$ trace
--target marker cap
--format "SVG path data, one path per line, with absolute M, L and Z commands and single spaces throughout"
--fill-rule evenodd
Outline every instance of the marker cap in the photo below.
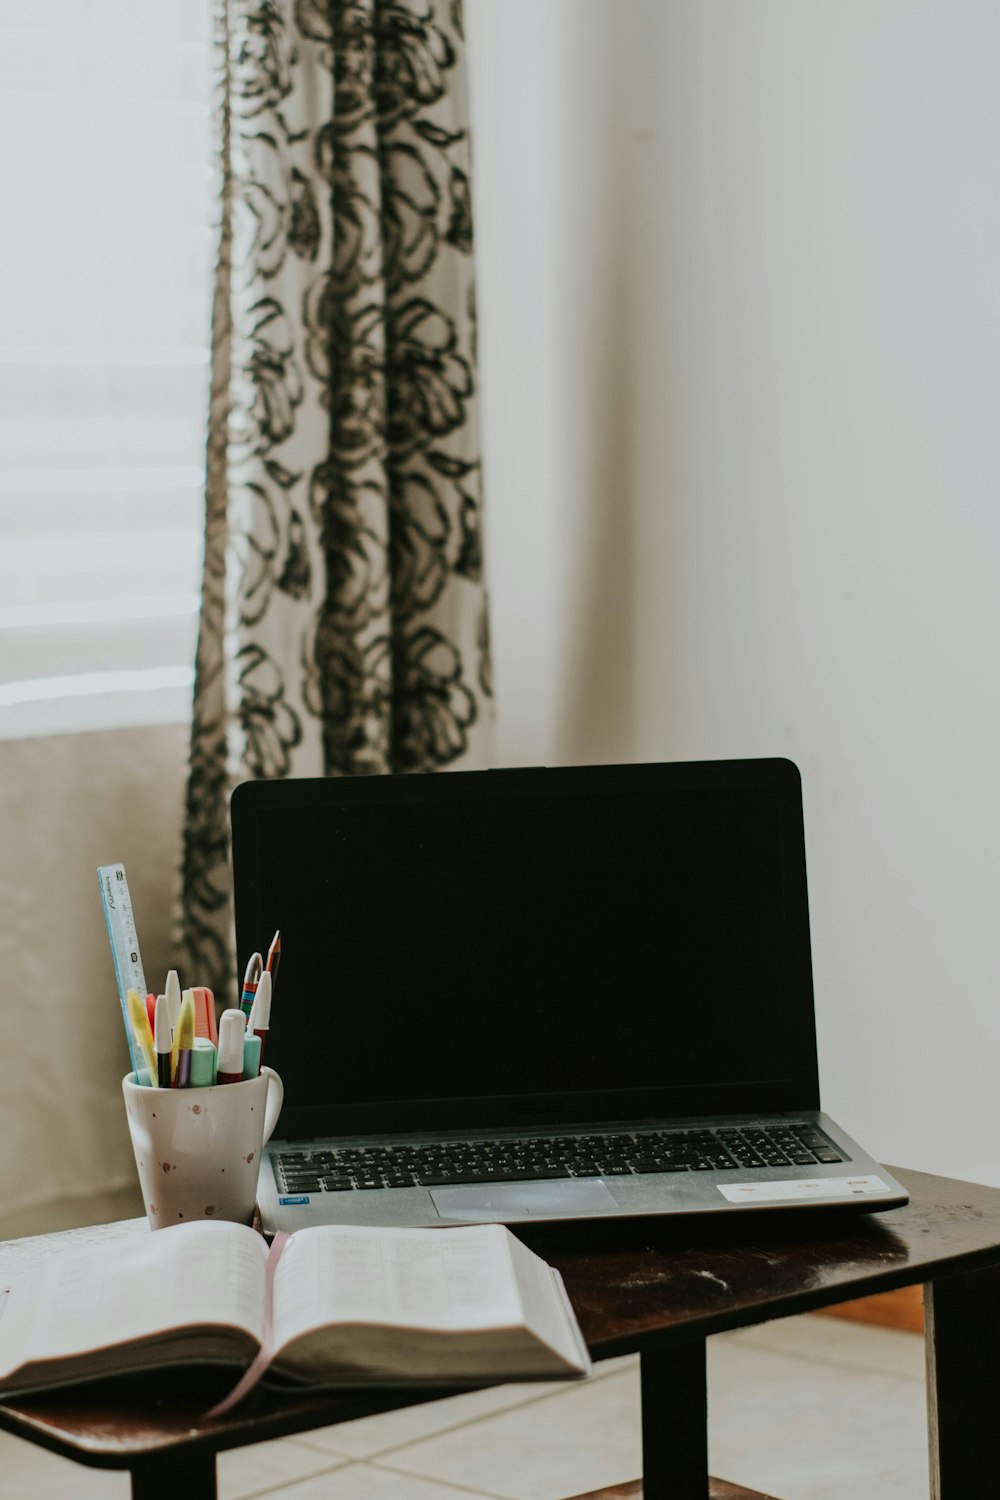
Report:
M 195 1034 L 211 1040 L 214 1044 L 218 1043 L 214 997 L 212 991 L 204 986 L 193 986 L 190 992 L 193 996 L 195 1008 Z
M 248 1025 L 248 1030 L 252 1031 L 269 1029 L 272 987 L 272 978 L 270 973 L 265 969 L 259 980 Z
M 206 1038 L 196 1037 L 191 1057 L 190 1082 L 191 1087 L 214 1086 L 216 1082 L 217 1062 L 217 1053 L 214 1044 Z
M 169 970 L 165 986 L 165 992 L 170 1020 L 171 1031 L 176 1028 L 181 1004 L 182 993 L 177 970 Z
M 258 1076 L 260 1069 L 261 1047 L 261 1040 L 258 1036 L 250 1034 L 245 1037 L 243 1045 L 243 1079 L 250 1079 Z
M 246 1028 L 246 1018 L 241 1010 L 233 1008 L 223 1012 L 219 1027 L 218 1074 L 234 1074 L 241 1078 L 243 1071 L 243 1046 Z
M 156 1001 L 154 1024 L 154 1044 L 155 1050 L 158 1054 L 171 1052 L 171 1028 L 168 1001 L 166 995 L 160 995 Z

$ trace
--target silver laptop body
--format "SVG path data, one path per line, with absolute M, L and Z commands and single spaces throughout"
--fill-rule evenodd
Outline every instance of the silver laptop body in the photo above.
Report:
M 819 1108 L 800 780 L 785 759 L 245 783 L 232 796 L 233 851 L 239 962 L 281 928 L 282 955 L 265 1058 L 284 1079 L 285 1109 L 262 1165 L 258 1199 L 265 1232 L 331 1222 L 414 1226 L 822 1208 L 871 1211 L 906 1203 L 906 1191 Z

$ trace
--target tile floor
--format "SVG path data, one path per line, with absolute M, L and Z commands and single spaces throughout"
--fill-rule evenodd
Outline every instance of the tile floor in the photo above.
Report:
M 639 1474 L 638 1367 L 633 1359 L 598 1364 L 594 1378 L 582 1386 L 505 1386 L 225 1454 L 219 1460 L 220 1500 L 463 1500 L 556 1500 Z M 928 1495 L 922 1338 L 813 1315 L 717 1337 L 709 1341 L 710 1462 L 713 1473 L 790 1500 L 920 1500 Z M 127 1477 L 81 1468 L 0 1432 L 0 1500 L 128 1500 Z

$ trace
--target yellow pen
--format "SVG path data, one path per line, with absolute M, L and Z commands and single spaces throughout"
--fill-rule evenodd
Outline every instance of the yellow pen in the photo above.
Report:
M 172 1051 L 172 1075 L 174 1087 L 190 1087 L 191 1062 L 195 1039 L 195 1002 L 193 992 L 189 989 L 183 992 L 180 1009 L 174 1035 Z
M 127 1007 L 133 1036 L 151 1085 L 157 1087 L 157 1071 L 152 1033 L 145 1002 L 136 989 L 130 988 L 127 992 Z

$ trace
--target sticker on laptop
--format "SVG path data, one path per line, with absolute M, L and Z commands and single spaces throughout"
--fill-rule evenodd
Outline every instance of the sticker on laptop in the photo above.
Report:
M 743 1184 L 719 1185 L 719 1191 L 732 1203 L 794 1201 L 824 1198 L 847 1199 L 854 1196 L 867 1196 L 888 1193 L 888 1186 L 877 1175 L 858 1176 L 832 1176 L 824 1178 L 764 1181 L 756 1181 Z

